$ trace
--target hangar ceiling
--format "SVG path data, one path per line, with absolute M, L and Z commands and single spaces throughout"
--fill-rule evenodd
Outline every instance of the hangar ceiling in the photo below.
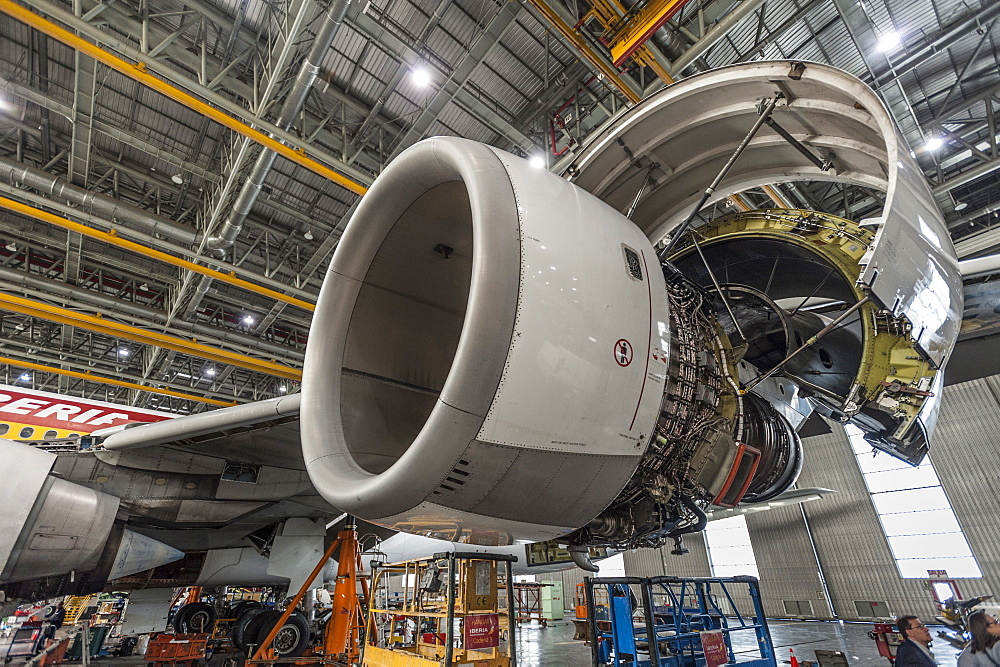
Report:
M 315 2 L 299 0 L 32 0 L 27 6 L 0 0 L 0 382 L 183 413 L 296 391 L 312 310 L 330 256 L 360 194 L 392 157 L 425 136 L 461 135 L 562 168 L 610 116 L 671 81 L 729 63 L 778 58 L 825 62 L 846 70 L 870 84 L 885 101 L 933 188 L 963 258 L 993 252 L 1000 243 L 1000 177 L 996 114 L 1000 106 L 999 3 L 983 0 L 625 0 L 388 0 Z M 732 206 L 772 206 L 772 200 L 861 220 L 879 209 L 880 194 L 854 186 L 819 183 L 776 184 L 772 189 L 733 193 Z M 628 33 L 671 11 L 676 13 L 618 67 L 611 54 Z M 413 76 L 420 69 L 430 80 L 422 87 Z

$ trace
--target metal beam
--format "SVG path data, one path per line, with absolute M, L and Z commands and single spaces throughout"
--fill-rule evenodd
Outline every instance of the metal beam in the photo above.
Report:
M 554 8 L 549 5 L 545 0 L 529 0 L 530 4 L 537 10 L 548 23 L 552 26 L 595 68 L 627 99 L 633 104 L 637 104 L 640 100 L 639 94 L 620 77 L 615 69 L 592 49 L 577 32 L 568 25 Z
M 7 310 L 61 324 L 66 324 L 87 330 L 148 345 L 164 348 L 206 359 L 292 380 L 301 380 L 301 371 L 284 365 L 206 346 L 193 341 L 134 327 L 103 318 L 61 308 L 45 303 L 7 294 L 0 294 L 0 307 Z
M 608 45 L 612 56 L 612 62 L 617 68 L 644 44 L 648 39 L 686 4 L 689 0 L 651 0 L 632 16 L 627 15 L 624 19 L 628 23 L 617 31 Z
M 706 52 L 717 42 L 725 36 L 741 20 L 758 9 L 767 0 L 743 0 L 706 32 L 678 58 L 671 63 L 670 74 L 678 78 L 683 70 Z
M 932 191 L 935 196 L 943 194 L 953 189 L 996 171 L 1000 168 L 1000 158 L 996 158 L 981 164 L 957 175 L 938 185 L 932 187 Z
M 29 369 L 69 377 L 141 391 L 164 395 L 224 407 L 238 405 L 236 402 L 219 400 L 157 387 L 153 387 L 106 377 L 87 372 L 78 372 L 18 359 L 0 356 L 0 362 L 17 368 Z
M 4 197 L 0 197 L 0 208 L 4 208 L 37 220 L 128 250 L 149 258 L 218 280 L 269 298 L 284 302 L 310 312 L 315 311 L 315 305 L 273 290 L 252 283 L 230 274 L 223 273 L 195 263 L 119 237 L 114 229 L 109 232 L 100 231 Z
M 268 148 L 289 160 L 361 196 L 367 192 L 367 188 L 309 157 L 304 147 L 293 148 L 230 116 L 205 103 L 186 92 L 147 73 L 145 62 L 132 64 L 80 38 L 66 30 L 9 0 L 0 0 L 0 11 L 44 33 L 70 47 L 89 55 L 102 63 L 183 105 Z

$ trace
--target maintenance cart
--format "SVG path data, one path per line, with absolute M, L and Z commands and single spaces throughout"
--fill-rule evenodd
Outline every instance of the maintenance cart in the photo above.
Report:
M 499 564 L 504 564 L 503 580 L 512 583 L 511 562 L 518 560 L 515 556 L 452 552 L 436 554 L 432 557 L 385 565 L 373 570 L 374 576 L 366 639 L 362 664 L 367 667 L 431 667 L 435 665 L 474 665 L 478 667 L 516 667 L 516 611 L 513 586 L 500 587 Z M 503 589 L 507 595 L 497 595 Z
M 585 578 L 593 665 L 628 665 L 636 667 L 714 667 L 731 663 L 747 667 L 776 667 L 775 653 L 760 600 L 758 580 L 754 577 L 742 576 L 727 578 L 682 578 L 661 576 L 649 578 L 624 577 L 614 578 Z M 609 607 L 607 621 L 600 621 L 593 600 L 606 593 Z

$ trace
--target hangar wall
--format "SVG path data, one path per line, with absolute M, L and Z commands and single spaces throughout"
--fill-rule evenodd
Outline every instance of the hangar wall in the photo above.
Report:
M 901 579 L 845 432 L 836 424 L 832 433 L 804 440 L 806 460 L 798 486 L 834 488 L 839 493 L 811 503 L 748 515 L 747 522 L 759 569 L 766 612 L 772 617 L 785 617 L 798 601 L 809 601 L 814 617 L 832 617 L 817 562 L 818 557 L 836 616 L 845 620 L 862 620 L 854 601 L 877 602 L 887 607 L 885 617 L 908 612 L 931 618 L 935 609 L 925 579 Z M 958 579 L 963 597 L 1000 593 L 1000 532 L 997 527 L 1000 492 L 997 486 L 1000 463 L 1000 375 L 945 387 L 941 415 L 930 452 L 936 471 L 984 575 L 982 579 Z M 704 540 L 701 535 L 687 537 L 684 544 L 691 552 L 684 556 L 671 556 L 669 545 L 661 549 L 643 549 L 625 554 L 625 569 L 630 576 L 652 576 L 666 572 L 678 576 L 710 576 L 710 569 Z M 543 580 L 563 580 L 566 599 L 572 600 L 573 585 L 582 581 L 583 572 L 574 570 L 539 577 Z

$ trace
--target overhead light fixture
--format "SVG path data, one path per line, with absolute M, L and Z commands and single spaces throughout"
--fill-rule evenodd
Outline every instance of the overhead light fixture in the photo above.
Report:
M 19 380 L 25 382 L 29 381 L 33 378 L 32 377 L 30 373 L 24 372 L 26 373 L 22 373 L 19 377 Z
M 926 150 L 931 151 L 935 151 L 939 149 L 943 144 L 943 138 L 939 137 L 933 137 L 928 140 L 925 145 Z
M 968 203 L 964 201 L 958 200 L 954 200 L 954 209 L 956 212 L 960 212 L 968 207 Z
M 899 34 L 893 30 L 882 35 L 877 46 L 878 50 L 884 53 L 892 50 L 899 46 L 901 40 Z
M 210 377 L 214 377 L 216 375 L 216 371 L 214 367 L 210 367 L 206 369 L 205 374 Z
M 178 185 L 182 185 L 184 182 L 183 176 L 179 174 L 175 174 L 171 176 L 171 181 Z
M 282 385 L 278 387 L 278 391 L 281 393 L 286 393 L 287 391 L 287 387 L 284 385 Z
M 545 167 L 545 160 L 542 156 L 536 155 L 529 158 L 529 163 L 532 167 L 537 169 L 541 169 Z
M 314 234 L 308 229 L 304 232 L 303 236 L 306 240 L 310 240 L 310 241 L 314 239 Z
M 5 245 L 5 249 L 11 252 L 15 252 L 17 251 L 17 247 L 15 243 L 14 242 L 10 242 Z
M 125 357 L 127 358 L 130 354 L 130 350 L 127 348 L 118 348 L 118 356 L 121 357 Z
M 148 291 L 149 287 L 147 283 L 143 282 L 138 287 L 139 290 Z
M 414 69 L 411 76 L 414 84 L 421 88 L 429 86 L 431 82 L 431 78 L 429 73 L 425 68 L 422 67 Z
M 255 323 L 255 319 L 252 315 L 247 315 L 243 317 L 243 323 L 247 325 L 252 325 Z

